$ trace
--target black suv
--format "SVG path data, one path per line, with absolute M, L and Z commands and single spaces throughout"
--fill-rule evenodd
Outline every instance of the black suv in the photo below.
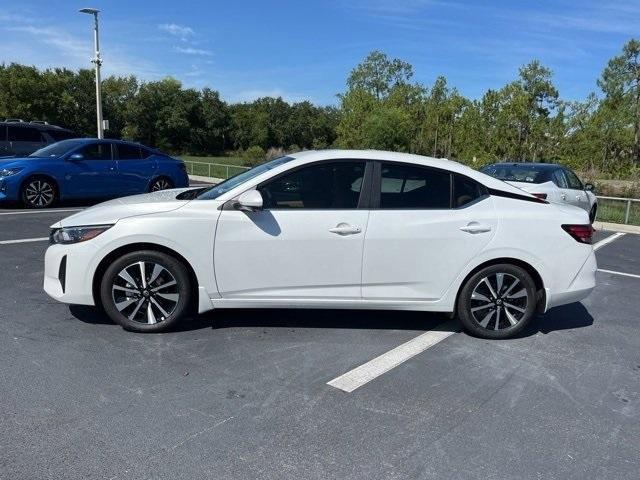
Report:
M 77 136 L 73 131 L 41 121 L 26 122 L 18 119 L 9 119 L 0 123 L 0 157 L 7 156 L 26 156 L 47 145 L 65 139 L 76 138 Z

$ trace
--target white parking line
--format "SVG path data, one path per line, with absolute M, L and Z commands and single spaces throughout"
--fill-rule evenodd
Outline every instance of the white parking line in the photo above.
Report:
M 8 240 L 4 240 L 0 241 L 0 245 L 17 244 L 24 243 L 37 242 L 48 241 L 50 237 L 42 237 L 38 238 L 28 238 L 24 239 Z
M 406 361 L 438 343 L 457 332 L 457 325 L 453 322 L 448 322 L 441 325 L 435 330 L 428 331 L 409 341 L 344 374 L 328 382 L 327 384 L 349 393 L 371 381 Z
M 625 233 L 619 232 L 617 232 L 602 240 L 593 245 L 593 250 L 597 250 L 608 244 L 625 235 Z
M 630 277 L 635 278 L 639 278 L 640 280 L 640 275 L 633 274 L 622 272 L 613 271 L 604 269 L 597 269 L 597 271 L 605 273 Z
M 18 211 L 0 212 L 0 216 L 9 215 L 13 215 L 36 214 L 42 214 L 63 212 L 76 212 L 84 209 L 79 208 L 77 209 L 50 209 L 36 210 Z

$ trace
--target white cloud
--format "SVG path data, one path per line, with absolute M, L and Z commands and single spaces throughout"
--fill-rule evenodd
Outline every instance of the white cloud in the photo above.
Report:
M 177 46 L 173 48 L 176 52 L 189 55 L 208 56 L 212 56 L 214 52 L 207 50 L 190 47 L 183 47 Z
M 191 37 L 193 37 L 195 33 L 193 29 L 189 27 L 173 23 L 166 23 L 158 25 L 159 29 L 179 38 L 184 41 L 186 41 Z

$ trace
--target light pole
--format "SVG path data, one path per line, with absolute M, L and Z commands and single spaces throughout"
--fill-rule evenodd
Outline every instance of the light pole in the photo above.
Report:
M 99 139 L 104 138 L 103 129 L 102 107 L 101 94 L 101 85 L 100 68 L 102 64 L 102 60 L 100 56 L 99 41 L 99 31 L 98 16 L 99 10 L 92 8 L 81 8 L 79 12 L 93 15 L 95 23 L 94 32 L 95 57 L 90 61 L 95 64 L 96 91 L 96 102 L 97 124 L 97 135 Z

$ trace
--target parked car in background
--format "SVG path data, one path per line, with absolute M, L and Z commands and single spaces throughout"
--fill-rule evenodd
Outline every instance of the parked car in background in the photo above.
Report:
M 152 149 L 136 143 L 113 140 L 83 139 L 70 139 L 55 143 L 36 151 L 27 157 L 19 158 L 0 159 L 0 200 L 21 202 L 29 208 L 47 208 L 60 200 L 100 198 L 108 198 L 187 186 L 189 182 L 184 162 Z
M 456 313 L 467 331 L 486 338 L 507 338 L 520 332 L 539 312 L 585 298 L 595 286 L 596 261 L 591 243 L 592 229 L 585 211 L 575 207 L 553 204 L 453 161 L 390 152 L 338 150 L 302 152 L 275 159 L 208 188 L 174 190 L 130 197 L 94 206 L 52 225 L 51 244 L 46 253 L 44 287 L 48 294 L 61 302 L 101 306 L 113 320 L 131 331 L 158 332 L 179 323 L 193 309 L 200 312 L 222 308 L 328 308 L 410 310 Z
M 576 174 L 571 169 L 558 164 L 536 163 L 524 162 L 520 163 L 495 163 L 482 167 L 480 171 L 529 192 L 539 198 L 558 203 L 564 203 L 577 206 L 587 211 L 591 222 L 595 221 L 597 210 L 597 199 L 593 191 L 595 187 L 589 183 L 583 184 Z
M 8 119 L 0 123 L 0 157 L 7 156 L 26 156 L 47 145 L 63 140 L 78 137 L 73 131 L 41 121 L 37 121 L 25 122 L 19 119 Z

